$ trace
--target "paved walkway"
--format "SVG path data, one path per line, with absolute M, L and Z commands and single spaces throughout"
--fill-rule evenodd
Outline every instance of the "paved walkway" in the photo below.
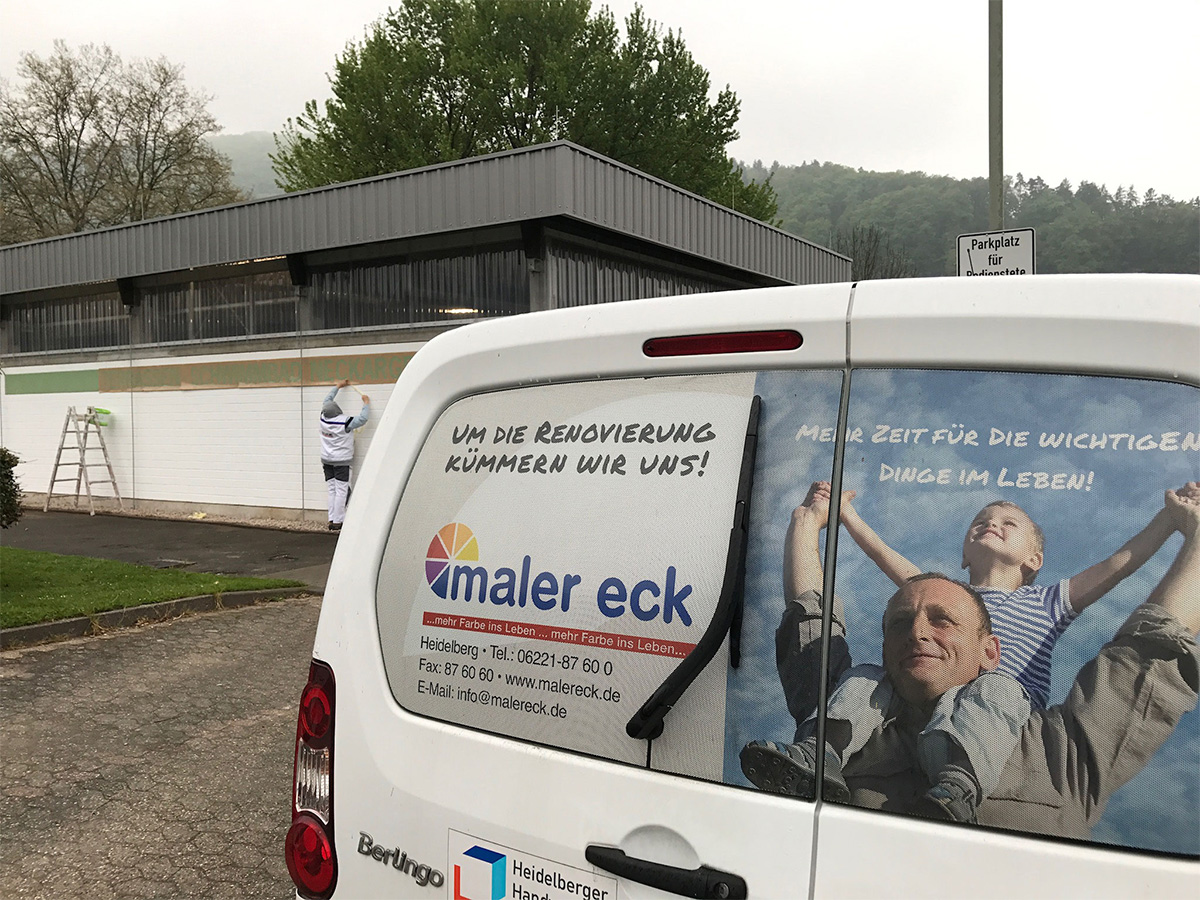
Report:
M 294 897 L 281 850 L 288 825 L 297 701 L 307 675 L 320 599 L 309 597 L 183 618 L 171 622 L 31 648 L 0 652 L 0 870 L 5 898 L 278 898 Z

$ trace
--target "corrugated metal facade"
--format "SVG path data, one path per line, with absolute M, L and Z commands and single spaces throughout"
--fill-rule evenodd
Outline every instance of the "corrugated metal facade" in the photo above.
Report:
M 0 352 L 7 355 L 154 345 L 385 326 L 448 323 L 470 318 L 502 316 L 529 311 L 529 273 L 520 247 L 372 264 L 359 264 L 315 271 L 304 288 L 293 284 L 286 270 L 239 274 L 235 276 L 149 286 L 137 292 L 137 303 L 126 307 L 117 292 L 14 304 L 6 310 L 7 320 L 0 332 Z
M 685 273 L 595 250 L 555 241 L 550 250 L 555 306 L 561 308 L 587 305 L 629 299 L 710 292 L 725 287 L 709 279 L 689 276 Z
M 7 354 L 18 352 L 50 352 L 64 348 L 97 349 L 124 345 L 130 342 L 131 321 L 118 293 L 112 292 L 73 297 L 19 307 L 11 311 L 4 328 L 0 330 L 0 352 Z
M 438 257 L 349 264 L 312 271 L 306 286 L 293 285 L 287 271 L 247 272 L 235 276 L 150 285 L 137 292 L 137 303 L 126 307 L 117 292 L 12 304 L 0 334 L 0 353 L 11 355 L 97 350 L 339 330 L 453 323 L 472 318 L 511 315 L 531 310 L 529 259 L 521 247 L 489 248 Z M 540 262 L 547 281 L 547 307 L 565 307 L 744 287 L 744 283 L 627 253 L 607 252 L 601 247 L 566 239 L 549 230 Z
M 178 271 L 556 217 L 573 220 L 783 283 L 814 283 L 849 279 L 849 260 L 565 141 L 222 208 L 0 248 L 0 294 L 10 294 Z
M 465 317 L 492 317 L 528 311 L 528 276 L 524 257 L 518 249 L 484 251 L 441 259 L 421 259 L 313 273 L 310 289 L 314 320 L 323 330 L 451 321 Z

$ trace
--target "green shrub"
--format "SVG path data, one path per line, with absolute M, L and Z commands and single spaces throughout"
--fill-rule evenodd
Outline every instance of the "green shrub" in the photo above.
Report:
M 18 457 L 7 449 L 0 446 L 0 528 L 7 528 L 18 521 L 22 513 L 21 502 L 23 493 L 15 475 L 15 467 L 20 461 Z

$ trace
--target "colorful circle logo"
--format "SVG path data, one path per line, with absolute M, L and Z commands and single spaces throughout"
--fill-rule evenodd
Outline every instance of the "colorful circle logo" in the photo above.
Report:
M 479 557 L 478 544 L 470 528 L 460 523 L 449 523 L 438 531 L 429 545 L 426 560 L 426 572 L 428 583 L 436 595 L 444 599 L 448 596 L 452 562 L 456 560 L 477 561 Z

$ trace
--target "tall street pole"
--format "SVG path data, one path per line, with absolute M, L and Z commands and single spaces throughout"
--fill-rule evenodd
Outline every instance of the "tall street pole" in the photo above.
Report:
M 989 0 L 989 183 L 990 191 L 989 226 L 991 231 L 1003 230 L 1004 224 L 1003 126 L 1002 0 Z

